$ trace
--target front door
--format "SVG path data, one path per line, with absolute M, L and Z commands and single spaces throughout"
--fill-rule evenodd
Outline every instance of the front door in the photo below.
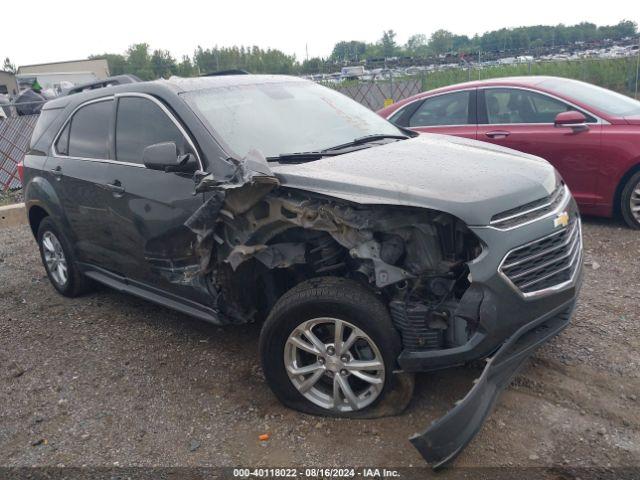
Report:
M 541 157 L 550 162 L 559 172 L 569 187 L 578 203 L 585 206 L 594 204 L 598 197 L 596 190 L 601 152 L 601 126 L 596 119 L 584 112 L 588 125 L 587 129 L 579 131 L 566 127 L 555 127 L 554 122 L 557 113 L 577 109 L 559 100 L 541 93 L 515 88 L 489 88 L 479 90 L 478 129 L 478 139 Z
M 140 94 L 124 94 L 117 97 L 114 149 L 114 162 L 107 167 L 108 183 L 112 189 L 109 205 L 109 222 L 114 235 L 114 250 L 119 252 L 117 261 L 120 270 L 128 279 L 206 303 L 207 297 L 203 292 L 193 288 L 193 283 L 197 277 L 197 259 L 194 252 L 196 237 L 183 223 L 203 204 L 203 194 L 195 194 L 195 184 L 191 174 L 165 172 L 146 168 L 142 163 L 142 152 L 146 146 L 163 142 L 175 142 L 180 153 L 196 153 L 193 145 L 181 130 L 177 121 L 158 99 Z

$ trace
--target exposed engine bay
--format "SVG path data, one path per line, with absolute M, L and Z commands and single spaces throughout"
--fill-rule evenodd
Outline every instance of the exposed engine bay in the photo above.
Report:
M 368 286 L 389 306 L 393 322 L 401 334 L 405 350 L 446 349 L 466 343 L 477 325 L 455 314 L 460 299 L 469 286 L 467 262 L 478 256 L 482 248 L 478 239 L 460 220 L 449 214 L 411 207 L 355 204 L 313 193 L 281 188 L 269 181 L 257 181 L 224 191 L 217 191 L 187 225 L 199 236 L 200 274 L 206 275 L 208 287 L 216 300 L 216 308 L 227 322 L 240 323 L 262 319 L 281 295 L 300 282 L 314 277 L 335 276 L 350 278 Z

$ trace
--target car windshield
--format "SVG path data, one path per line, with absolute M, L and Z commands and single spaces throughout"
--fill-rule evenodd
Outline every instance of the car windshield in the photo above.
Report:
M 355 139 L 370 135 L 403 135 L 402 131 L 369 109 L 340 93 L 312 82 L 294 80 L 278 82 L 216 87 L 188 92 L 182 94 L 193 110 L 226 145 L 237 158 L 244 158 L 250 150 L 256 150 L 268 157 L 299 152 L 315 152 L 351 142 Z
M 604 88 L 583 82 L 566 79 L 549 79 L 540 83 L 541 86 L 568 98 L 592 107 L 609 115 L 614 116 L 625 116 L 640 115 L 640 102 L 629 97 Z

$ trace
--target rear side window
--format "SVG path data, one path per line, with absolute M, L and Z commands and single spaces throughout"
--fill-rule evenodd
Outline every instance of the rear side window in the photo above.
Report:
M 440 95 L 426 99 L 409 119 L 409 127 L 459 125 L 465 125 L 470 124 L 469 107 L 469 103 L 470 91 L 463 91 Z
M 155 103 L 149 99 L 138 97 L 120 97 L 118 103 L 116 121 L 116 159 L 123 162 L 136 163 L 142 163 L 142 153 L 146 147 L 157 143 L 170 142 L 175 142 L 179 153 L 186 153 L 188 149 L 188 143 L 178 128 L 162 109 Z
M 39 116 L 31 137 L 30 146 L 33 149 L 35 145 L 40 138 L 43 134 L 57 117 L 61 113 L 62 109 L 43 109 Z
M 74 115 L 71 120 L 68 144 L 68 155 L 74 157 L 105 159 L 109 159 L 108 146 L 109 131 L 113 108 L 113 100 L 108 100 L 86 105 L 80 108 Z M 62 153 L 59 148 L 57 152 Z

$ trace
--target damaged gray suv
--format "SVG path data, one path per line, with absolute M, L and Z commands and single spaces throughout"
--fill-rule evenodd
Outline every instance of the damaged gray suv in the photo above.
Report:
M 476 434 L 501 390 L 536 347 L 562 330 L 569 323 L 581 281 L 582 244 L 580 216 L 571 194 L 553 167 L 542 159 L 485 143 L 436 135 L 412 136 L 341 94 L 308 81 L 282 76 L 227 75 L 192 79 L 176 78 L 101 88 L 52 100 L 44 106 L 24 162 L 24 188 L 29 221 L 52 285 L 64 296 L 77 296 L 98 282 L 219 325 L 263 321 L 260 345 L 262 367 L 269 386 L 285 405 L 307 413 L 364 418 L 400 412 L 411 399 L 413 372 L 443 369 L 487 357 L 486 367 L 467 395 L 446 415 L 410 439 L 426 460 L 439 467 L 452 459 Z

